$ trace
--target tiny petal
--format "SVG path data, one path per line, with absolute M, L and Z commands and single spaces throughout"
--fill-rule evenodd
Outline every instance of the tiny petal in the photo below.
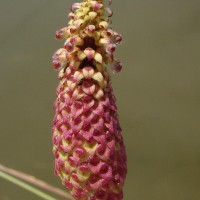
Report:
M 103 60 L 102 55 L 99 53 L 95 53 L 94 60 L 97 62 L 102 64 Z
M 89 12 L 89 15 L 92 21 L 97 15 L 97 13 L 95 12 Z
M 68 14 L 68 18 L 70 18 L 74 19 L 75 15 L 73 12 L 71 12 Z
M 80 38 L 82 37 L 75 36 L 77 37 L 72 37 L 70 40 L 70 42 L 76 46 L 80 46 L 83 45 L 84 41 L 83 43 L 83 39 Z
M 86 48 L 84 51 L 84 52 L 87 57 L 89 61 L 93 59 L 95 54 L 95 51 L 91 48 Z
M 104 78 L 102 74 L 103 73 L 98 72 L 93 75 L 93 79 L 96 80 L 101 86 L 103 84 L 103 80 Z
M 94 32 L 95 30 L 96 29 L 94 25 L 88 25 L 86 28 L 87 32 L 91 37 Z
M 93 77 L 94 73 L 94 69 L 92 67 L 88 66 L 89 67 L 84 67 L 83 70 L 83 76 L 87 79 L 91 79 Z
M 115 51 L 116 47 L 116 45 L 114 44 L 109 44 L 108 47 L 109 52 L 113 53 Z
M 82 18 L 85 14 L 82 12 L 77 12 L 76 15 L 77 18 Z
M 117 73 L 121 71 L 122 67 L 122 63 L 118 61 L 116 61 L 113 66 L 113 73 Z
M 106 10 L 108 14 L 108 17 L 110 17 L 114 14 L 113 13 L 111 9 L 107 7 Z
M 74 10 L 80 8 L 80 3 L 76 3 L 72 4 L 72 5 L 70 9 L 72 12 L 76 11 Z
M 68 42 L 67 41 L 64 45 L 65 49 L 69 51 L 72 51 L 73 50 L 73 46 L 72 43 Z
M 107 29 L 108 27 L 108 22 L 104 21 L 102 21 L 99 23 L 99 27 L 102 28 Z
M 93 9 L 95 12 L 102 8 L 103 6 L 103 4 L 101 4 L 96 1 L 91 1 L 91 6 L 92 4 Z
M 99 40 L 99 44 L 106 45 L 111 43 L 111 40 L 108 38 L 102 38 Z
M 95 84 L 93 82 L 89 81 L 84 81 L 82 85 L 83 90 L 86 94 L 91 95 L 93 95 L 95 90 Z
M 86 58 L 86 54 L 84 52 L 80 51 L 81 52 L 78 52 L 77 56 L 80 61 L 84 60 Z
M 69 28 L 65 27 L 61 29 L 57 31 L 56 30 L 55 37 L 57 39 L 67 39 L 68 35 L 69 37 L 68 29 Z
M 74 24 L 76 28 L 79 28 L 83 23 L 84 25 L 84 20 L 83 19 L 79 19 L 75 21 L 74 20 Z
M 99 98 L 103 97 L 104 93 L 102 89 L 99 89 L 94 96 L 96 99 L 101 99 Z
M 84 14 L 85 15 L 89 12 L 90 8 L 88 7 L 84 7 L 83 6 L 82 11 Z
M 66 63 L 67 62 L 66 55 L 67 52 L 66 51 L 64 48 L 62 48 L 60 49 L 54 53 L 53 57 L 52 58 L 53 64 L 55 69 L 58 69 L 59 67 L 63 67 Z
M 84 76 L 81 72 L 77 71 L 75 72 L 73 77 L 74 77 L 73 81 L 78 82 L 80 82 L 84 77 Z

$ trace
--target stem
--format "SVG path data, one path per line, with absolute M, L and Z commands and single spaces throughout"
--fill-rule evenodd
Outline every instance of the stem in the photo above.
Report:
M 26 183 L 15 178 L 1 171 L 0 172 L 0 177 L 4 178 L 4 179 L 13 183 L 27 190 L 28 191 L 29 191 L 42 198 L 42 199 L 49 200 L 56 200 L 56 199 L 45 193 L 39 190 L 34 187 L 31 186 Z
M 21 172 L 4 166 L 0 164 L 0 171 L 5 172 L 22 180 L 32 184 L 43 189 L 48 191 L 65 198 L 69 200 L 73 200 L 73 199 L 68 193 L 61 190 L 60 189 L 50 185 L 47 183 L 36 178 L 32 176 Z

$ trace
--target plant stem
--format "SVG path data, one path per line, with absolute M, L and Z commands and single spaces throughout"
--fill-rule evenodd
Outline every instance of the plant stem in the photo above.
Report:
M 42 199 L 49 200 L 57 200 L 53 197 L 52 197 L 49 195 L 39 190 L 34 187 L 29 185 L 26 183 L 11 176 L 1 171 L 0 172 L 0 177 L 4 178 L 4 179 L 13 183 L 23 188 L 32 193 L 33 193 L 38 196 L 42 198 Z
M 61 190 L 60 189 L 48 184 L 49 183 L 47 183 L 32 176 L 24 173 L 7 167 L 0 164 L 0 171 L 6 172 L 6 173 L 16 177 L 22 180 L 32 184 L 36 186 L 46 190 L 55 194 L 63 197 L 69 200 L 73 200 L 73 198 L 68 193 Z

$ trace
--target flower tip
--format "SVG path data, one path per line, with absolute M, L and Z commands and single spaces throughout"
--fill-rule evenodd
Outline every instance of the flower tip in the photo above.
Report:
M 121 71 L 122 67 L 122 63 L 118 61 L 119 62 L 117 62 L 114 64 L 112 69 L 114 70 L 112 70 L 113 72 L 114 73 L 119 73 Z
M 80 3 L 75 3 L 73 4 L 72 5 L 70 9 L 72 13 L 73 12 L 76 11 L 74 10 L 80 8 Z

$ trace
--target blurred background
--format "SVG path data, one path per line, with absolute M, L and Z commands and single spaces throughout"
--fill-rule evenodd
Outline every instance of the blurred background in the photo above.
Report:
M 112 8 L 114 12 L 112 28 L 123 35 L 123 41 L 117 50 L 116 55 L 124 64 L 122 72 L 111 77 L 117 101 L 122 129 L 128 156 L 128 173 L 124 190 L 125 200 L 200 200 L 200 194 L 200 47 L 200 0 L 113 0 Z M 37 0 L 31 1 L 23 0 L 13 1 L 9 0 L 5 1 L 0 0 L 0 131 L 0 163 L 10 167 L 33 175 L 44 180 L 49 183 L 62 188 L 60 181 L 53 173 L 53 162 L 51 138 L 51 124 L 54 114 L 53 105 L 55 98 L 55 91 L 58 83 L 57 74 L 53 69 L 51 62 L 51 57 L 54 51 L 61 47 L 63 43 L 54 40 L 54 34 L 56 30 L 66 25 L 69 8 L 74 1 L 70 0 Z M 0 200 L 18 200 L 22 199 L 39 200 L 39 198 L 10 183 L 0 179 Z

